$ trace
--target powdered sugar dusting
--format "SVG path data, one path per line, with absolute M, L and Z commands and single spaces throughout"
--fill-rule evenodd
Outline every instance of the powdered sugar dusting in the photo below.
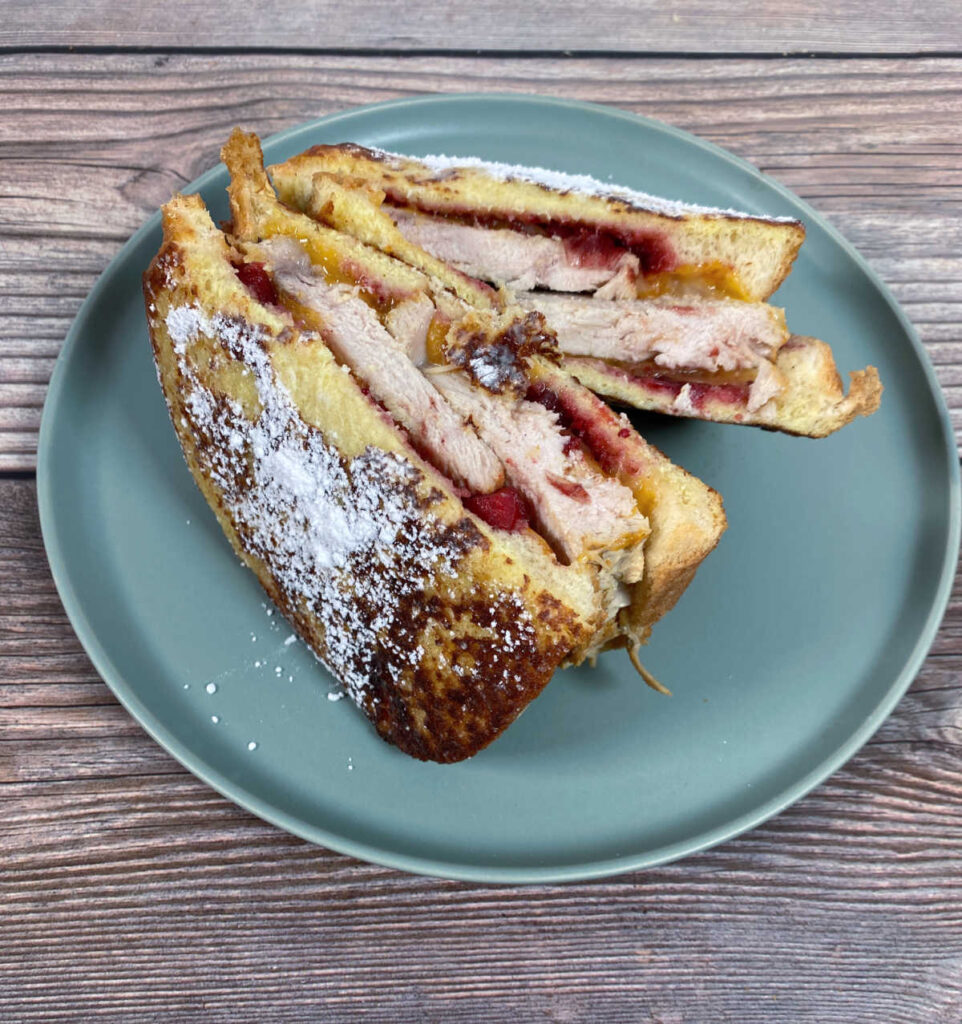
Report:
M 375 151 L 387 159 L 395 158 L 417 160 L 438 173 L 459 168 L 478 168 L 500 181 L 519 180 L 541 185 L 560 191 L 595 197 L 620 199 L 650 212 L 676 218 L 691 214 L 710 215 L 751 219 L 760 216 L 742 211 L 697 205 L 660 197 L 585 175 L 568 173 L 537 166 L 528 166 L 486 161 L 478 157 L 434 154 L 423 157 L 410 157 L 383 151 Z M 765 219 L 786 223 L 795 223 L 793 217 L 775 217 L 764 215 Z
M 468 361 L 468 367 L 475 380 L 484 387 L 493 391 L 500 391 L 510 384 L 516 387 L 522 387 L 527 381 L 518 364 L 518 354 L 507 345 L 494 343 L 486 348 L 476 350 Z
M 267 563 L 294 613 L 310 612 L 324 625 L 325 661 L 356 703 L 369 706 L 377 699 L 368 686 L 378 660 L 417 662 L 424 652 L 402 642 L 392 651 L 392 640 L 403 633 L 394 622 L 401 602 L 416 596 L 425 576 L 454 576 L 458 558 L 468 545 L 464 538 L 445 533 L 440 522 L 433 531 L 413 491 L 420 472 L 400 456 L 371 447 L 347 463 L 301 420 L 289 394 L 275 378 L 260 328 L 187 306 L 171 309 L 165 321 L 182 373 L 183 399 L 194 433 L 205 441 L 198 454 L 242 534 L 245 550 Z M 236 403 L 216 396 L 200 382 L 186 354 L 188 345 L 202 334 L 217 339 L 251 370 L 263 411 L 254 423 L 247 419 Z

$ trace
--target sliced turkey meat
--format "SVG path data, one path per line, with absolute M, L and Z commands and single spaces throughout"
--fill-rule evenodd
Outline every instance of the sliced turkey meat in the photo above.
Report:
M 416 366 L 427 362 L 427 340 L 428 332 L 435 310 L 433 303 L 422 293 L 414 297 L 403 301 L 389 311 L 383 324 Z
M 350 286 L 331 283 L 314 273 L 302 249 L 290 239 L 277 238 L 266 241 L 260 247 L 272 262 L 274 285 L 303 306 L 320 315 L 324 328 L 324 339 L 340 361 L 349 366 L 444 473 L 473 491 L 488 492 L 500 487 L 505 477 L 499 459 L 420 371 L 397 339 L 381 323 L 375 311 Z
M 784 382 L 773 361 L 789 336 L 780 310 L 767 304 L 722 300 L 702 300 L 684 305 L 665 300 L 610 300 L 539 293 L 522 293 L 516 297 L 523 308 L 541 312 L 557 334 L 559 346 L 566 355 L 597 358 L 629 365 L 652 364 L 651 369 L 671 374 L 751 372 L 753 378 L 748 396 L 748 409 L 754 411 L 780 392 Z
M 640 261 L 627 251 L 605 266 L 581 265 L 577 257 L 571 254 L 562 239 L 545 235 L 528 234 L 510 229 L 478 227 L 399 208 L 390 208 L 390 213 L 405 238 L 470 276 L 516 289 L 546 288 L 566 292 L 592 292 L 620 274 L 637 277 Z
M 647 519 L 641 514 L 631 491 L 613 478 L 602 474 L 578 449 L 569 450 L 570 439 L 560 431 L 557 415 L 538 403 L 517 399 L 508 394 L 495 394 L 471 383 L 461 373 L 439 372 L 431 378 L 453 407 L 476 426 L 482 438 L 502 461 L 511 484 L 522 492 L 533 510 L 539 531 L 569 563 L 589 556 L 626 583 L 638 582 L 643 572 L 643 556 L 640 542 L 649 532 Z
M 653 361 L 659 366 L 671 369 L 715 372 L 757 368 L 762 361 L 771 361 L 789 336 L 779 310 L 765 304 L 723 300 L 705 300 L 689 304 L 658 300 L 603 301 L 590 298 L 539 293 L 519 293 L 516 300 L 526 309 L 541 312 L 557 336 L 563 353 L 626 362 Z

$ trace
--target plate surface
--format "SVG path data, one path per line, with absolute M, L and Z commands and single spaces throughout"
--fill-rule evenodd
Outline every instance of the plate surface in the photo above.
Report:
M 43 533 L 53 573 L 71 621 L 101 675 L 142 725 L 188 768 L 239 804 L 298 835 L 355 856 L 417 872 L 488 881 L 548 881 L 598 876 L 672 860 L 741 832 L 783 808 L 839 767 L 875 730 L 911 682 L 935 634 L 951 587 L 959 538 L 959 467 L 947 414 L 928 360 L 902 312 L 861 258 L 817 213 L 747 164 L 683 132 L 615 110 L 533 97 L 468 95 L 399 101 L 350 111 L 278 135 L 264 145 L 268 161 L 282 160 L 315 143 L 349 140 L 414 154 L 445 152 L 585 173 L 677 199 L 803 219 L 809 232 L 794 271 L 777 296 L 795 331 L 828 339 L 843 371 L 877 364 L 886 388 L 880 413 L 815 443 L 751 429 L 638 416 L 644 435 L 723 494 L 731 526 L 674 611 L 655 630 L 644 662 L 676 695 L 662 698 L 641 683 L 622 652 L 606 654 L 596 668 L 563 671 L 500 740 L 469 762 L 451 767 L 417 763 L 381 742 L 349 701 L 328 700 L 334 683 L 266 602 L 253 576 L 239 565 L 185 467 L 154 375 L 139 279 L 160 243 L 159 215 L 137 232 L 98 281 L 71 330 L 52 379 L 41 430 L 38 477 Z M 220 166 L 194 182 L 217 219 L 226 217 L 226 172 Z

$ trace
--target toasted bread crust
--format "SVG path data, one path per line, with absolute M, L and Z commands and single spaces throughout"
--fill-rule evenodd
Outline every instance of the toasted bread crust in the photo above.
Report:
M 752 413 L 744 404 L 714 398 L 709 390 L 695 406 L 687 399 L 683 389 L 677 395 L 663 390 L 652 390 L 628 372 L 595 359 L 569 356 L 565 360 L 565 367 L 592 391 L 618 403 L 644 410 L 728 423 L 758 426 L 799 436 L 822 438 L 840 429 L 859 416 L 869 416 L 879 409 L 883 388 L 876 368 L 872 366 L 850 374 L 850 389 L 846 395 L 829 346 L 816 339 L 795 335 L 779 351 L 775 365 L 784 380 L 783 391 Z
M 627 240 L 642 240 L 664 256 L 665 269 L 710 266 L 729 266 L 738 285 L 739 297 L 758 302 L 769 297 L 787 276 L 804 238 L 804 227 L 797 221 L 775 220 L 666 203 L 664 209 L 645 207 L 642 196 L 635 199 L 614 191 L 608 194 L 566 189 L 539 182 L 537 169 L 515 168 L 525 177 L 513 177 L 497 172 L 497 166 L 478 162 L 470 166 L 445 166 L 441 170 L 415 159 L 349 144 L 318 146 L 269 170 L 282 201 L 307 210 L 314 174 L 326 174 L 379 190 L 391 203 L 441 215 L 492 219 L 492 223 L 581 226 Z
M 302 333 L 283 312 L 253 300 L 232 270 L 228 242 L 213 226 L 198 197 L 177 197 L 164 208 L 164 244 L 143 279 L 149 327 L 161 384 L 188 466 L 234 548 L 307 643 L 340 680 L 383 737 L 417 758 L 448 762 L 471 756 L 497 736 L 542 689 L 558 665 L 584 651 L 603 622 L 590 574 L 558 563 L 518 537 L 493 532 L 472 516 L 351 377 L 338 366 L 319 336 Z M 327 553 L 300 546 L 314 516 L 339 516 L 349 506 L 367 527 L 353 528 Z

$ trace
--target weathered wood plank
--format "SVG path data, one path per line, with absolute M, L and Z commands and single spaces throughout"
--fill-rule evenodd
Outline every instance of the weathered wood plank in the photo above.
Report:
M 962 1013 L 962 717 L 962 573 L 932 657 L 895 713 L 857 757 L 807 798 L 763 827 L 683 863 L 594 883 L 526 888 L 480 886 L 404 876 L 313 847 L 255 820 L 193 778 L 138 729 L 99 682 L 68 625 L 45 564 L 31 480 L 0 480 L 0 921 L 0 1018 L 13 1021 L 138 1020 L 285 1021 L 391 1020 L 400 1022 L 540 1019 L 567 1021 L 780 1024 L 825 1020 L 847 1024 L 955 1024 Z
M 962 60 L 548 60 L 417 57 L 364 59 L 343 57 L 122 55 L 27 55 L 0 56 L 0 179 L 7 183 L 0 194 L 0 469 L 32 469 L 41 405 L 56 353 L 82 299 L 118 247 L 170 193 L 216 161 L 218 148 L 232 125 L 240 122 L 266 134 L 314 116 L 363 102 L 426 92 L 488 89 L 539 92 L 614 104 L 688 128 L 748 158 L 815 204 L 863 251 L 903 303 L 933 357 L 962 439 L 962 225 L 962 135 Z
M 679 864 L 597 883 L 529 888 L 484 887 L 406 877 L 307 845 L 252 818 L 191 777 L 128 718 L 95 673 L 69 627 L 46 568 L 31 481 L 0 481 L 0 1020 L 411 1021 L 604 1020 L 614 1022 L 793 1024 L 808 1021 L 957 1024 L 962 1017 L 962 574 L 931 655 L 900 707 L 859 755 L 803 802 L 746 836 Z M 920 327 L 962 431 L 959 121 L 962 61 L 528 61 L 422 58 L 59 56 L 0 57 L 0 328 L 0 468 L 31 468 L 44 386 L 65 331 L 94 278 L 133 229 L 175 188 L 211 164 L 228 127 L 239 120 L 265 133 L 349 104 L 423 91 L 489 88 L 549 92 L 619 104 L 688 127 L 750 158 L 814 202 L 870 257 Z M 146 32 L 155 14 L 137 10 Z
M 924 5 L 897 0 L 883 8 L 853 0 L 810 0 L 804 5 L 774 2 L 751 3 L 746 0 L 683 0 L 670 4 L 605 0 L 590 5 L 534 0 L 524 5 L 497 0 L 441 11 L 426 0 L 397 5 L 385 0 L 371 0 L 363 6 L 316 0 L 287 6 L 281 15 L 275 6 L 261 0 L 244 5 L 242 16 L 229 0 L 181 0 L 176 5 L 132 6 L 97 0 L 88 4 L 7 0 L 0 37 L 2 47 L 65 46 L 240 47 L 314 49 L 456 49 L 496 51 L 718 52 L 782 54 L 789 51 L 858 52 L 913 52 L 962 48 L 962 30 L 953 0 L 932 0 Z

